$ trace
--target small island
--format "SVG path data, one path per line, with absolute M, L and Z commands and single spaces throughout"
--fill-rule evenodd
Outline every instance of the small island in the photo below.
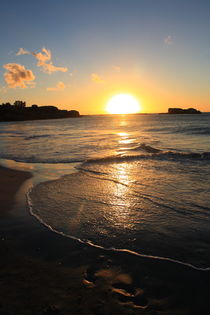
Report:
M 201 112 L 200 111 L 193 108 L 184 109 L 180 108 L 168 108 L 168 114 L 201 114 Z
M 4 103 L 0 105 L 0 121 L 18 121 L 31 120 L 50 119 L 67 118 L 71 117 L 75 118 L 80 117 L 80 115 L 78 111 L 74 110 L 61 110 L 59 109 L 55 106 L 43 106 L 33 105 L 29 107 L 26 107 L 26 102 L 20 101 L 15 101 L 13 105 L 9 103 Z

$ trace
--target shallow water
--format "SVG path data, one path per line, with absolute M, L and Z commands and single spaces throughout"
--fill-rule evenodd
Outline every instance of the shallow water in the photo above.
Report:
M 41 222 L 59 233 L 107 248 L 131 250 L 135 253 L 172 259 L 204 268 L 210 267 L 210 142 L 210 115 L 139 115 L 117 116 L 92 116 L 75 119 L 56 120 L 10 123 L 3 123 L 0 130 L 1 142 L 1 159 L 20 162 L 31 167 L 34 172 L 38 169 L 45 175 L 30 193 L 31 211 Z M 76 162 L 77 172 L 73 173 L 68 166 Z

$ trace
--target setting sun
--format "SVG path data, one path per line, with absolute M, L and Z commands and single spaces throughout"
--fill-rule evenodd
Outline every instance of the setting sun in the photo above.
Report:
M 140 107 L 139 103 L 133 96 L 126 94 L 119 94 L 112 97 L 107 104 L 106 109 L 108 113 L 113 114 L 127 114 L 136 113 L 140 111 Z

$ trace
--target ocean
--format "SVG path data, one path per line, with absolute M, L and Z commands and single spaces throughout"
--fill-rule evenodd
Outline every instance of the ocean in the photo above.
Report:
M 34 175 L 33 186 L 28 195 L 28 207 L 32 215 L 48 228 L 65 236 L 93 246 L 101 247 L 111 251 L 127 251 L 134 255 L 170 261 L 203 270 L 210 268 L 210 114 L 192 115 L 155 115 L 120 115 L 86 116 L 75 119 L 63 119 L 17 122 L 5 122 L 0 124 L 0 163 L 5 166 L 31 171 Z

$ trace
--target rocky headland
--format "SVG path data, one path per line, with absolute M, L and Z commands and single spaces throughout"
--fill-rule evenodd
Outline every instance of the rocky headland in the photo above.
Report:
M 61 110 L 59 109 L 55 106 L 43 106 L 33 105 L 29 107 L 26 107 L 26 103 L 21 101 L 17 101 L 12 105 L 9 103 L 4 103 L 0 105 L 0 121 L 17 121 L 32 120 L 49 119 L 53 119 L 74 117 L 80 117 L 80 113 L 78 111 L 74 110 Z

